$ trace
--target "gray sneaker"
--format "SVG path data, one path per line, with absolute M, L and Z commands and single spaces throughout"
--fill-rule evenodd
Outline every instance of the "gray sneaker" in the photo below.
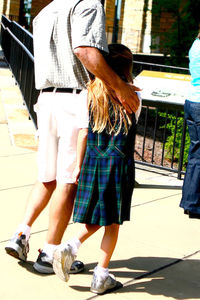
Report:
M 29 251 L 29 243 L 30 242 L 26 241 L 26 235 L 21 233 L 16 233 L 12 239 L 8 242 L 5 248 L 5 249 L 7 253 L 8 254 L 18 259 L 25 261 L 27 260 L 27 254 Z
M 62 244 L 57 247 L 56 248 L 53 255 L 53 269 L 56 275 L 62 280 L 67 282 L 69 280 L 69 276 L 70 270 L 72 264 L 75 260 L 76 256 L 72 254 L 72 247 L 68 244 L 64 247 Z
M 46 253 L 39 249 L 39 253 L 38 257 L 36 261 L 33 265 L 34 270 L 40 273 L 45 274 L 54 274 L 53 265 L 53 259 L 49 257 Z M 69 273 L 72 274 L 80 273 L 84 268 L 84 264 L 80 261 L 74 261 L 71 266 L 70 271 Z
M 113 274 L 109 274 L 104 280 L 101 276 L 97 276 L 94 272 L 90 290 L 90 291 L 97 294 L 103 294 L 116 288 L 118 282 L 116 280 Z
M 39 255 L 36 261 L 33 265 L 34 270 L 40 273 L 45 274 L 54 274 L 54 272 L 52 264 L 52 260 L 46 253 L 39 249 Z

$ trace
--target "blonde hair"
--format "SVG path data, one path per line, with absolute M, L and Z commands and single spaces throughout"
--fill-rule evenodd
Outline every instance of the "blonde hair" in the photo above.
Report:
M 96 77 L 88 83 L 88 104 L 90 112 L 90 122 L 93 132 L 101 133 L 104 129 L 109 134 L 113 134 L 117 135 L 122 130 L 126 135 L 131 124 L 131 119 L 121 104 L 116 97 L 114 91 L 109 88 L 102 80 Z M 133 57 L 131 52 L 129 48 L 121 44 L 109 44 L 109 55 L 105 58 L 110 67 L 126 82 L 133 82 L 132 71 L 132 67 Z

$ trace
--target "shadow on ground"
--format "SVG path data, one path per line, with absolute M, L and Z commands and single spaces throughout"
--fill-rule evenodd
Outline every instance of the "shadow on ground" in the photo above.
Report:
M 161 295 L 178 299 L 200 299 L 200 260 L 195 260 L 191 259 L 187 260 L 183 260 L 175 258 L 157 257 L 136 257 L 128 260 L 112 261 L 110 265 L 110 268 L 116 277 L 126 278 L 127 280 L 124 284 L 123 288 L 118 289 L 116 292 L 121 294 L 126 293 L 146 293 L 157 296 Z M 81 292 L 88 292 L 90 281 L 88 287 L 74 286 L 69 287 Z M 92 264 L 87 264 L 85 272 L 83 273 L 92 274 L 92 271 L 96 264 L 96 263 Z M 127 268 L 127 271 L 119 271 L 115 272 L 114 268 Z
M 30 261 L 25 261 L 27 262 L 21 261 L 18 262 L 19 266 L 20 266 L 25 269 L 29 272 L 32 273 L 37 276 L 44 277 L 53 275 L 55 274 L 44 274 L 38 273 L 38 272 L 34 270 L 33 266 L 34 262 Z

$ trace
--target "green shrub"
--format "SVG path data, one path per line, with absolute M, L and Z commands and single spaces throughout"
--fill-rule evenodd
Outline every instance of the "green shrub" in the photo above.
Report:
M 184 113 L 182 112 L 181 111 L 180 115 L 177 120 L 177 126 L 176 123 L 176 118 L 177 117 L 172 114 L 166 114 L 166 112 L 159 112 L 159 116 L 166 118 L 166 115 L 168 120 L 168 121 L 166 126 L 168 131 L 168 134 L 165 145 L 166 153 L 165 158 L 172 160 L 173 150 L 173 145 L 174 147 L 174 161 L 178 162 L 181 148 L 182 135 L 183 129 L 184 117 Z M 185 143 L 184 153 L 183 160 L 183 169 L 185 169 L 187 164 L 188 153 L 190 144 L 190 139 L 189 135 L 188 130 L 186 130 Z M 174 137 L 175 133 L 176 135 L 175 140 L 174 142 Z M 160 128 L 164 128 L 163 124 Z M 176 129 L 176 133 L 175 132 L 175 127 Z

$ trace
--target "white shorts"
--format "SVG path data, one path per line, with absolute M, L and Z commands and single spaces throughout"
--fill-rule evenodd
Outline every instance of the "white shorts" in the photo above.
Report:
M 38 180 L 41 182 L 49 182 L 55 180 L 60 183 L 73 183 L 72 175 L 76 162 L 76 152 L 78 132 L 80 128 L 88 128 L 87 92 L 84 91 L 79 94 L 68 93 L 42 92 L 39 95 L 37 103 L 34 107 L 34 109 L 37 115 L 39 143 L 38 150 Z

